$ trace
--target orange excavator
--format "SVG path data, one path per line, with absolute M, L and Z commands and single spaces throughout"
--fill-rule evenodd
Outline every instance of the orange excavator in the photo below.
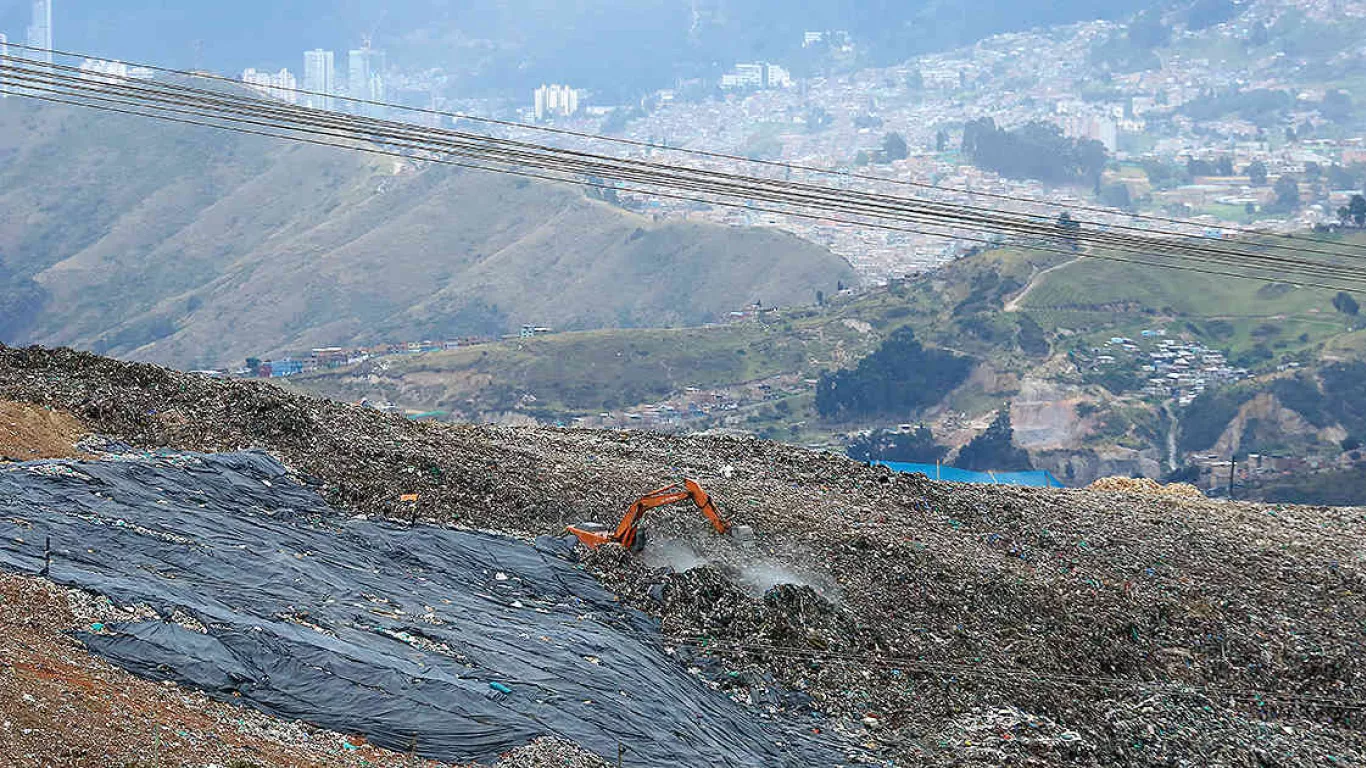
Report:
M 732 525 L 722 516 L 711 498 L 695 480 L 685 479 L 682 484 L 676 484 L 655 490 L 641 497 L 631 505 L 614 532 L 608 532 L 603 526 L 586 523 L 579 526 L 570 526 L 566 529 L 591 549 L 609 543 L 616 543 L 632 551 L 638 551 L 643 548 L 643 537 L 638 531 L 638 527 L 646 511 L 659 507 L 690 500 L 702 511 L 717 532 L 724 535 L 731 533 Z

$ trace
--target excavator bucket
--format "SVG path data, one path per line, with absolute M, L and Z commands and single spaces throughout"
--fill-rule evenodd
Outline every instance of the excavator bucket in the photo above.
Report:
M 592 549 L 612 541 L 612 535 L 601 526 L 589 523 L 585 523 L 578 526 L 569 526 L 566 530 L 577 538 L 586 546 Z

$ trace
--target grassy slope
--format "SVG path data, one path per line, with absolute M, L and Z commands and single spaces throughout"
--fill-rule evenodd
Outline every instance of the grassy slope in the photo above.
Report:
M 1336 313 L 1332 306 L 1333 291 L 1167 269 L 1089 259 L 1062 267 L 1042 278 L 1021 303 L 1021 308 L 1035 316 L 1046 327 L 1060 327 L 1082 332 L 1082 343 L 1094 344 L 1113 334 L 1135 335 L 1144 328 L 1167 328 L 1170 333 L 1187 333 L 1237 357 L 1262 344 L 1278 355 L 1312 352 L 1349 329 L 1353 320 Z M 1300 247 L 1337 251 L 1366 244 L 1366 237 L 1354 232 L 1342 240 L 1300 243 Z
M 393 358 L 300 378 L 296 386 L 347 400 L 377 395 L 411 407 L 471 413 L 501 411 L 517 406 L 539 414 L 579 415 L 660 400 L 687 387 L 716 388 L 783 374 L 815 377 L 822 371 L 854 364 L 894 329 L 910 323 L 925 341 L 982 357 L 994 356 L 993 364 L 1004 368 L 1019 365 L 1018 355 L 964 333 L 954 322 L 950 310 L 967 294 L 976 275 L 991 268 L 1028 279 L 1032 258 L 1011 250 L 977 255 L 945 272 L 944 278 L 853 297 L 834 297 L 827 306 L 783 311 L 777 318 L 712 327 L 669 330 L 612 330 L 564 334 L 403 358 Z M 810 417 L 810 397 L 792 403 L 797 407 L 789 422 Z M 534 406 L 520 401 L 525 393 L 536 397 Z M 1000 315 L 1003 326 L 1014 321 Z
M 1359 356 L 1366 347 L 1359 334 L 1346 332 L 1352 320 L 1334 312 L 1328 292 L 1091 259 L 1066 264 L 1068 258 L 1005 249 L 968 257 L 921 283 L 832 300 L 826 307 L 786 312 L 776 321 L 672 331 L 612 331 L 564 335 L 382 362 L 300 379 L 303 388 L 349 399 L 379 395 L 413 407 L 487 413 L 515 408 L 538 416 L 578 415 L 660 400 L 687 387 L 717 388 L 785 373 L 811 378 L 823 370 L 853 364 L 895 328 L 909 323 L 923 340 L 984 359 L 984 375 L 975 377 L 944 401 L 953 410 L 978 415 L 1013 397 L 1022 377 L 1041 377 L 1079 388 L 1082 382 L 1055 353 L 1100 344 L 1113 335 L 1137 336 L 1142 329 L 1158 327 L 1240 356 L 1262 343 L 1276 354 Z M 1054 265 L 1019 302 L 1018 313 L 1034 318 L 1047 332 L 1056 356 L 1050 361 L 1027 357 L 1015 346 L 1012 331 L 1017 314 L 989 307 L 978 313 L 952 311 L 991 270 L 1021 284 Z M 743 428 L 795 442 L 819 442 L 854 425 L 820 423 L 809 394 L 792 396 L 783 412 L 765 404 L 741 413 Z M 1098 387 L 1081 387 L 1076 396 L 1096 401 L 1133 424 L 1157 419 L 1154 407 L 1130 398 L 1119 401 Z M 1086 444 L 1140 447 L 1153 439 L 1133 432 L 1099 430 Z M 1253 336 L 1264 326 L 1275 326 L 1274 335 Z M 536 396 L 535 403 L 519 402 L 524 393 Z M 1361 244 L 1366 238 L 1353 234 L 1348 243 Z M 866 322 L 867 333 L 853 326 Z
M 187 366 L 216 365 L 297 347 L 508 330 L 526 322 L 572 328 L 698 325 L 757 298 L 768 304 L 800 303 L 853 277 L 847 264 L 822 249 L 778 233 L 686 224 L 659 224 L 591 200 L 571 188 L 441 167 L 413 168 L 387 158 L 9 100 L 0 105 L 0 254 L 24 276 L 35 275 L 51 294 L 50 307 L 26 340 L 81 346 Z

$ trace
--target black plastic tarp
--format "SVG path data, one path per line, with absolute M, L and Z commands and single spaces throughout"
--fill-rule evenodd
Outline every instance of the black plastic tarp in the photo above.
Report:
M 344 517 L 266 454 L 247 452 L 221 455 L 173 454 L 88 462 L 38 462 L 0 469 L 0 567 L 35 574 L 44 566 L 44 542 L 51 537 L 51 579 L 108 596 L 119 605 L 147 604 L 168 620 L 121 623 L 80 635 L 89 648 L 138 675 L 190 684 L 223 699 L 365 737 L 376 744 L 437 759 L 487 761 L 540 735 L 559 735 L 615 760 L 619 742 L 628 749 L 625 765 L 817 766 L 841 763 L 840 751 L 791 724 L 764 720 L 701 681 L 663 651 L 656 622 L 621 605 L 590 576 L 553 552 L 498 535 L 424 527 L 410 528 Z

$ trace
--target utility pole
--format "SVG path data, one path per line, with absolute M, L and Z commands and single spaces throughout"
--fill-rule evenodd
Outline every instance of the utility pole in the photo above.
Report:
M 1236 467 L 1236 453 L 1231 455 L 1230 466 L 1230 471 L 1228 487 L 1228 493 L 1230 501 L 1234 499 L 1234 486 Z

